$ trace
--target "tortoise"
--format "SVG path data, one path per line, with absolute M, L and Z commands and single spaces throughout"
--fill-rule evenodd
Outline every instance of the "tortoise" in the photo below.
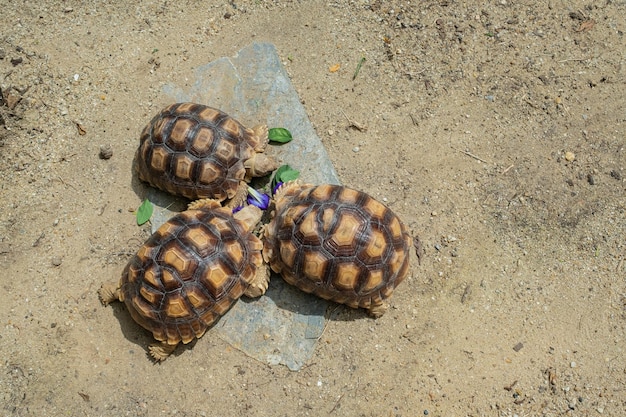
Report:
M 102 285 L 98 293 L 101 301 L 105 306 L 116 300 L 124 302 L 134 320 L 151 333 L 158 342 L 149 346 L 150 355 L 158 362 L 163 360 L 174 351 L 179 342 L 186 344 L 202 335 L 213 324 L 242 296 L 257 297 L 266 292 L 269 280 L 269 269 L 262 257 L 262 241 L 251 231 L 261 218 L 262 211 L 251 204 L 233 215 L 231 209 L 222 207 L 218 201 L 206 199 L 191 203 L 188 210 L 177 214 L 162 225 L 146 242 L 128 263 L 119 280 Z
M 343 186 L 328 184 L 317 185 L 303 184 L 297 180 L 282 185 L 275 194 L 275 211 L 269 224 L 264 228 L 263 237 L 264 242 L 263 255 L 273 271 L 281 274 L 286 282 L 317 296 L 356 308 L 364 308 L 373 317 L 381 317 L 388 307 L 386 300 L 406 276 L 409 268 L 409 255 L 412 238 L 401 220 L 387 207 L 366 193 Z
M 227 205 L 233 207 L 240 205 L 246 198 L 246 182 L 253 177 L 262 177 L 279 167 L 274 159 L 264 154 L 268 141 L 268 128 L 264 125 L 258 125 L 251 129 L 245 127 L 236 120 L 220 110 L 204 105 L 186 102 L 169 105 L 152 118 L 141 133 L 139 146 L 135 155 L 134 168 L 140 180 L 166 192 L 192 200 L 210 198 L 222 201 L 228 200 Z

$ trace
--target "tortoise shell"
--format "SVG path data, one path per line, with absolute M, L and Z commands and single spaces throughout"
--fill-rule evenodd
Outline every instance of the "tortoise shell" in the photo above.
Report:
M 162 342 L 162 346 L 152 345 L 149 351 L 156 360 L 163 360 L 180 342 L 187 343 L 202 336 L 211 325 L 229 310 L 243 294 L 257 296 L 267 288 L 267 281 L 261 283 L 261 290 L 255 289 L 255 279 L 263 275 L 261 269 L 268 269 L 262 258 L 262 241 L 250 231 L 247 224 L 233 217 L 230 209 L 220 207 L 219 203 L 215 202 L 216 207 L 185 211 L 174 216 L 160 227 L 144 244 L 126 266 L 119 281 L 108 293 L 105 286 L 100 290 L 100 298 L 104 304 L 116 300 L 124 302 L 132 317 L 139 325 L 152 332 L 155 339 Z
M 364 192 L 337 185 L 303 185 L 295 182 L 286 184 L 275 194 L 275 216 L 265 229 L 264 238 L 264 257 L 274 271 L 282 274 L 284 280 L 306 292 L 355 308 L 362 307 L 375 317 L 382 315 L 387 307 L 384 300 L 390 297 L 396 286 L 406 277 L 409 267 L 409 252 L 412 239 L 403 223 L 390 209 Z
M 234 198 L 247 174 L 246 163 L 258 153 L 263 152 L 268 142 L 266 126 L 258 126 L 253 129 L 247 128 L 236 120 L 220 110 L 199 104 L 191 103 L 176 103 L 167 107 L 154 116 L 141 133 L 140 142 L 134 161 L 136 171 L 140 180 L 169 193 L 190 199 L 211 198 L 221 201 Z M 254 176 L 261 176 L 276 168 L 275 164 L 264 169 L 268 172 L 247 172 Z

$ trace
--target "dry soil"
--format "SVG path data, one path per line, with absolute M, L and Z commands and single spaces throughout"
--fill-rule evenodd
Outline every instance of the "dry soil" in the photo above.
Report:
M 2 1 L 0 45 L 0 194 L 0 295 L 0 414 L 8 416 L 422 416 L 626 416 L 626 25 L 624 0 L 580 1 L 382 1 L 378 0 L 274 1 Z M 149 235 L 149 226 L 137 227 L 133 212 L 144 196 L 133 190 L 131 162 L 141 128 L 169 100 L 161 90 L 166 83 L 188 84 L 195 68 L 223 56 L 231 56 L 254 40 L 273 43 L 343 183 L 381 198 L 420 236 L 426 250 L 420 266 L 414 261 L 408 278 L 395 292 L 390 311 L 377 321 L 344 306 L 328 311 L 329 323 L 310 362 L 298 372 L 255 361 L 209 333 L 157 366 L 145 354 L 151 336 L 134 324 L 121 305 L 104 309 L 95 294 L 101 283 L 119 275 L 126 262 Z M 100 159 L 100 147 L 110 147 L 112 158 Z M 360 58 L 366 59 L 354 78 Z

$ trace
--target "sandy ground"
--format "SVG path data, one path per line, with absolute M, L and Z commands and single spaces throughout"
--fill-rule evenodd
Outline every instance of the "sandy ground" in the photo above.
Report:
M 13 2 L 3 1 L 0 34 L 0 86 L 4 95 L 0 113 L 0 266 L 5 273 L 0 279 L 0 414 L 8 416 L 173 416 L 561 416 L 626 416 L 626 40 L 626 2 L 436 1 L 279 1 Z M 385 200 L 422 240 L 426 251 L 420 267 L 414 261 L 409 278 L 395 292 L 390 311 L 378 321 L 350 308 L 335 308 L 311 360 L 299 373 L 255 361 L 209 333 L 191 347 L 181 348 L 165 362 L 155 366 L 144 353 L 151 336 L 134 324 L 122 306 L 101 307 L 95 292 L 103 282 L 115 278 L 149 234 L 149 226 L 137 227 L 133 212 L 144 196 L 133 191 L 131 162 L 141 128 L 168 100 L 161 87 L 168 83 L 187 85 L 195 68 L 223 56 L 231 56 L 253 41 L 273 42 L 343 183 Z M 112 158 L 99 159 L 100 146 L 111 146 Z M 366 58 L 356 79 L 352 78 L 361 57 Z

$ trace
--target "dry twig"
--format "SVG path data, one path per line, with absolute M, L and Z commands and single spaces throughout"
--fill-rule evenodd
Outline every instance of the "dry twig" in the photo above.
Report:
M 329 412 L 329 414 L 331 414 L 336 410 L 339 405 L 340 401 L 341 401 L 345 394 L 345 392 L 340 395 L 340 396 L 333 407 Z
M 62 183 L 66 186 L 68 186 L 74 190 L 77 191 L 77 190 L 73 185 L 66 182 L 65 182 L 61 176 L 58 176 L 58 178 L 61 182 Z
M 349 118 L 343 110 L 341 112 L 348 121 L 349 123 L 349 127 L 351 127 L 363 132 L 367 131 L 367 126 L 358 122 L 355 121 Z
M 502 171 L 501 174 L 504 174 L 514 167 L 514 164 L 511 165 Z
M 484 163 L 489 164 L 489 162 L 475 155 L 468 151 L 463 151 L 459 149 L 455 148 L 451 146 L 452 149 L 462 153 L 479 161 Z

